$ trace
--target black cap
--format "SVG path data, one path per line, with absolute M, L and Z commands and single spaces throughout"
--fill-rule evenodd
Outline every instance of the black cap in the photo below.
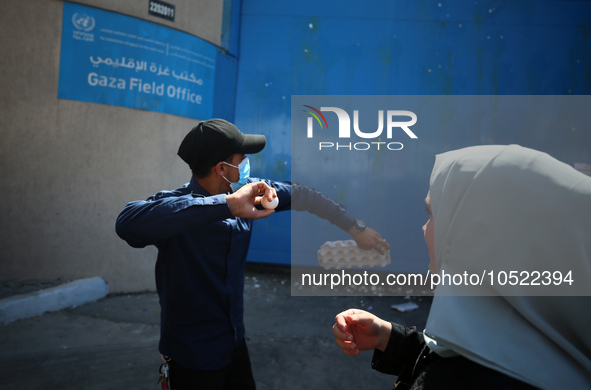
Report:
M 187 134 L 181 144 L 177 154 L 192 168 L 208 168 L 227 158 L 236 153 L 247 154 L 252 154 L 260 152 L 265 146 L 266 140 L 264 135 L 245 134 L 239 131 L 235 125 L 222 119 L 211 119 L 200 123 Z

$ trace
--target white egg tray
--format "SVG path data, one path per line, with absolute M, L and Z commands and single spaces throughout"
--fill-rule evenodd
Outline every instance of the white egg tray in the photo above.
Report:
M 329 241 L 324 243 L 318 251 L 318 259 L 319 265 L 326 269 L 334 268 L 339 269 L 358 267 L 374 267 L 379 266 L 384 267 L 390 264 L 391 260 L 389 250 L 382 255 L 376 249 L 366 250 L 359 248 L 354 240 L 346 240 L 344 241 Z

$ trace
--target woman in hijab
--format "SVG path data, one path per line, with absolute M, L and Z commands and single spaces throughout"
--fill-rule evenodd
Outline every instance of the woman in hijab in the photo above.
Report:
M 373 369 L 398 376 L 397 389 L 591 389 L 591 178 L 543 153 L 515 145 L 505 146 L 475 146 L 438 155 L 430 178 L 430 190 L 426 200 L 430 218 L 423 228 L 429 252 L 431 273 L 476 274 L 508 275 L 515 270 L 517 284 L 493 280 L 480 287 L 443 285 L 437 287 L 424 332 L 385 321 L 363 310 L 350 309 L 337 315 L 333 329 L 336 342 L 345 354 L 355 356 L 362 350 L 375 350 L 372 362 Z

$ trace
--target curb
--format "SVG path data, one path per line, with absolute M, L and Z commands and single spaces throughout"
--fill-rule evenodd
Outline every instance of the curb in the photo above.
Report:
M 58 311 L 67 308 L 72 308 L 104 298 L 108 293 L 108 286 L 102 277 L 92 277 L 74 281 L 57 286 L 30 293 L 8 297 L 0 300 L 0 323 L 9 323 L 21 319 L 37 316 L 49 311 Z

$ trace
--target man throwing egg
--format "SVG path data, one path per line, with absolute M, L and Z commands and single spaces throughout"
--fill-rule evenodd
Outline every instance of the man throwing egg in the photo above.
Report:
M 289 210 L 306 210 L 328 220 L 349 233 L 361 248 L 381 251 L 390 247 L 376 231 L 365 227 L 364 223 L 348 214 L 343 206 L 312 189 L 296 184 L 251 178 L 248 155 L 260 152 L 267 142 L 264 135 L 243 134 L 233 124 L 221 119 L 211 119 L 200 123 L 188 133 L 179 147 L 178 154 L 191 168 L 192 176 L 190 182 L 175 190 L 159 192 L 146 200 L 129 202 L 117 218 L 116 233 L 132 247 L 141 248 L 150 245 L 157 246 L 156 284 L 161 306 L 161 334 L 159 351 L 168 362 L 171 389 L 256 389 L 245 339 L 243 317 L 244 270 L 254 220 L 267 217 L 275 212 Z M 299 204 L 292 204 L 293 193 L 298 194 Z

